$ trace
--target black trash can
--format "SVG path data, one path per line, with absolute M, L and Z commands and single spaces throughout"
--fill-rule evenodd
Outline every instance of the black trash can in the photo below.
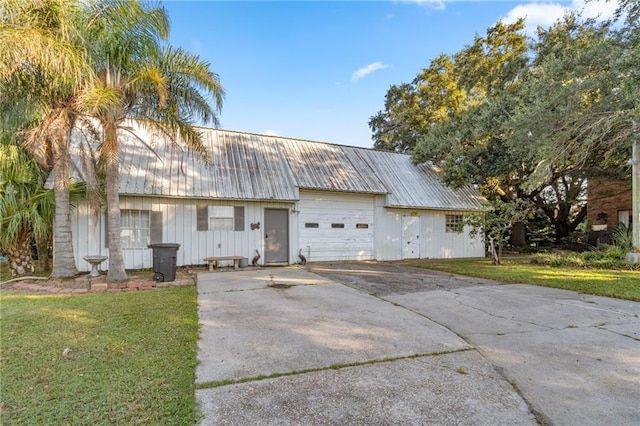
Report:
M 153 279 L 158 282 L 170 282 L 175 280 L 177 260 L 177 252 L 181 244 L 173 243 L 155 243 L 147 246 L 153 250 L 153 273 L 154 271 Z

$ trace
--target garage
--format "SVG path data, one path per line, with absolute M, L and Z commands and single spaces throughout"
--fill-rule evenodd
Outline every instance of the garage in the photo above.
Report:
M 365 194 L 343 193 L 319 191 L 301 190 L 298 207 L 299 213 L 299 246 L 304 256 L 310 261 L 351 260 L 370 260 L 374 258 L 374 196 Z

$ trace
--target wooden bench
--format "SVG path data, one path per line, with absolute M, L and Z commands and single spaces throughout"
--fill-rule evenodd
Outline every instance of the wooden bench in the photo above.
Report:
M 239 261 L 244 258 L 241 256 L 219 256 L 215 257 L 205 257 L 203 260 L 208 263 L 210 273 L 215 269 L 217 269 L 219 265 L 219 261 L 233 260 L 234 264 L 234 269 L 237 270 L 239 265 Z

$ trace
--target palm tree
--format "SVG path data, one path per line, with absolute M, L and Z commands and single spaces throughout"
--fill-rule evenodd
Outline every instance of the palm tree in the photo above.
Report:
M 3 0 L 0 9 L 0 77 L 1 123 L 4 130 L 8 129 L 23 136 L 24 144 L 45 169 L 54 169 L 55 219 L 53 229 L 54 253 L 52 278 L 70 277 L 77 274 L 72 242 L 69 197 L 69 147 L 70 135 L 78 116 L 74 99 L 80 86 L 90 75 L 82 38 L 79 33 L 86 9 L 81 2 L 64 0 Z
M 161 41 L 168 36 L 168 18 L 164 8 L 127 0 L 113 0 L 93 5 L 93 13 L 88 30 L 89 38 L 95 41 L 90 52 L 94 69 L 94 77 L 78 100 L 81 109 L 97 119 L 102 128 L 103 138 L 100 154 L 105 166 L 109 254 L 108 281 L 124 281 L 128 279 L 125 269 L 121 241 L 119 193 L 119 152 L 118 133 L 132 130 L 126 125 L 129 119 L 137 120 L 142 126 L 159 130 L 176 143 L 181 142 L 205 155 L 201 134 L 194 126 L 196 121 L 217 125 L 217 115 L 221 109 L 224 92 L 217 75 L 209 70 L 209 64 L 198 57 L 180 49 L 164 46 Z M 215 103 L 215 108 L 211 104 L 211 98 Z
M 31 246 L 32 238 L 41 241 L 46 241 L 50 234 L 50 229 L 53 218 L 55 204 L 53 191 L 44 189 L 45 175 L 34 161 L 21 149 L 17 145 L 2 143 L 0 147 L 0 244 L 8 257 L 10 274 L 14 277 L 33 275 L 35 269 L 33 264 Z

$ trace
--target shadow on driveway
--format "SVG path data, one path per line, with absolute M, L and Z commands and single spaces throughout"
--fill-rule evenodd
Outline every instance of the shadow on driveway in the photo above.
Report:
M 393 262 L 330 262 L 307 265 L 309 270 L 403 307 L 446 327 L 472 345 L 512 383 L 535 411 L 548 423 L 568 425 L 640 425 L 640 303 L 603 297 L 583 295 L 570 291 L 520 284 L 506 284 L 404 266 Z
M 403 294 L 439 290 L 451 290 L 459 288 L 482 285 L 499 285 L 496 281 L 458 275 L 408 266 L 395 262 L 386 262 L 365 261 L 361 262 L 326 262 L 310 263 L 305 266 L 307 270 L 379 297 L 395 294 Z
M 456 424 L 460 425 L 535 424 L 536 420 L 525 402 L 509 383 L 473 347 L 447 328 L 401 306 L 297 267 L 288 267 L 199 274 L 198 279 L 198 296 L 201 337 L 199 341 L 196 396 L 203 414 L 202 425 L 389 425 Z

